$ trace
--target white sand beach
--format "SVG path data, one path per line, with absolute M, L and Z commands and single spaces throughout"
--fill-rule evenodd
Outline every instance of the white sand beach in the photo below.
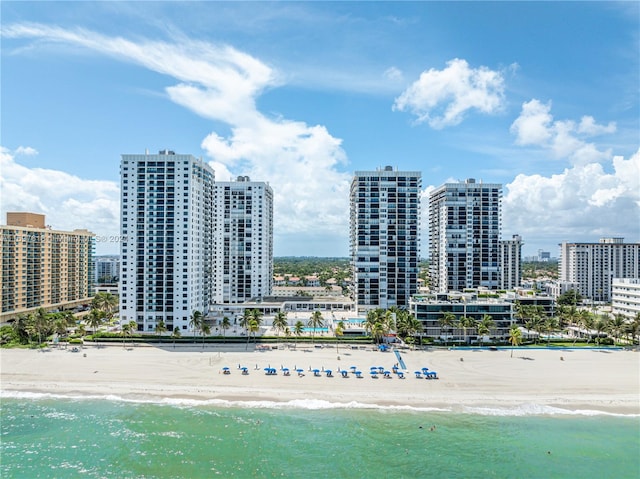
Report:
M 629 414 L 640 414 L 640 352 L 603 350 L 515 350 L 512 358 L 510 350 L 487 351 L 433 349 L 425 351 L 402 350 L 401 354 L 407 368 L 404 380 L 392 373 L 390 379 L 370 377 L 370 366 L 382 366 L 389 371 L 397 361 L 395 353 L 341 346 L 337 353 L 334 345 L 322 348 L 298 345 L 295 350 L 283 349 L 256 351 L 251 344 L 247 352 L 244 345 L 182 345 L 175 348 L 168 344 L 161 347 L 153 345 L 121 346 L 85 346 L 79 351 L 53 348 L 43 351 L 15 349 L 0 350 L 0 385 L 3 392 L 37 392 L 68 395 L 112 395 L 134 399 L 188 398 L 239 401 L 267 401 L 320 400 L 336 403 L 357 402 L 367 404 L 449 408 L 480 407 L 551 406 L 574 410 L 593 410 Z M 416 379 L 414 372 L 425 367 L 437 372 L 439 379 Z M 352 374 L 344 379 L 337 369 L 350 370 L 352 365 L 361 371 L 363 377 L 359 379 Z M 276 368 L 277 375 L 265 375 L 265 367 Z M 291 376 L 284 376 L 281 367 L 290 368 Z M 237 366 L 248 367 L 248 375 L 243 375 Z M 310 369 L 321 369 L 321 376 L 314 376 Z M 333 369 L 333 377 L 326 377 L 325 369 Z M 297 375 L 295 368 L 304 369 L 304 375 Z M 222 367 L 229 367 L 230 374 L 223 374 Z

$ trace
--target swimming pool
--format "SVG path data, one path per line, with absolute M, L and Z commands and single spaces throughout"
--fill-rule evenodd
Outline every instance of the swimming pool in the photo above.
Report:
M 303 327 L 303 332 L 307 333 L 314 332 L 328 332 L 329 330 L 329 328 L 315 328 L 305 327 L 304 329 Z

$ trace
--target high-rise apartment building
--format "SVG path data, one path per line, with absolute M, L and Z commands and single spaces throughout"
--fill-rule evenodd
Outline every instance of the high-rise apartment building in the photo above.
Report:
M 207 312 L 210 305 L 213 285 L 213 243 L 214 239 L 213 220 L 214 171 L 205 162 L 190 155 L 176 154 L 168 149 L 155 154 L 123 154 L 121 161 L 121 246 L 120 317 L 123 322 L 136 321 L 138 331 L 152 331 L 161 319 L 169 331 L 177 327 L 183 330 L 189 329 L 190 317 L 194 311 Z
M 467 288 L 485 287 L 489 289 L 497 289 L 500 284 L 500 255 L 499 240 L 501 232 L 501 210 L 502 184 L 477 182 L 473 179 L 467 179 L 464 183 L 445 183 L 431 193 L 429 203 L 430 262 L 431 289 L 438 292 L 461 291 Z
M 610 302 L 612 295 L 612 284 L 613 278 L 640 278 L 640 243 L 624 243 L 623 238 L 603 238 L 597 243 L 572 243 L 564 242 L 560 245 L 561 249 L 559 263 L 559 281 L 576 283 L 579 285 L 578 292 L 584 297 L 597 302 Z
M 511 239 L 499 240 L 500 278 L 499 288 L 504 290 L 513 289 L 521 285 L 522 275 L 521 262 L 522 238 L 518 235 L 513 235 Z
M 28 314 L 41 307 L 49 310 L 68 307 L 90 302 L 93 293 L 93 258 L 95 246 L 94 234 L 85 229 L 78 229 L 71 232 L 54 230 L 45 225 L 45 215 L 22 212 L 9 212 L 7 216 L 7 225 L 0 226 L 0 275 L 2 287 L 0 322 L 4 322 L 21 314 Z
M 351 184 L 350 197 L 350 250 L 354 279 L 354 291 L 357 308 L 365 310 L 379 308 L 385 309 L 393 306 L 408 307 L 410 297 L 417 289 L 419 254 L 419 226 L 421 173 L 417 171 L 399 171 L 388 166 L 374 171 L 356 171 Z
M 94 259 L 94 279 L 95 283 L 113 283 L 119 281 L 120 271 L 120 258 L 117 256 L 106 255 L 104 256 L 96 256 Z
M 271 294 L 273 283 L 273 191 L 267 183 L 253 181 L 247 176 L 239 176 L 235 182 L 216 182 L 214 189 L 215 238 L 214 247 L 214 286 L 213 301 L 218 304 L 241 303 L 251 299 L 260 299 Z

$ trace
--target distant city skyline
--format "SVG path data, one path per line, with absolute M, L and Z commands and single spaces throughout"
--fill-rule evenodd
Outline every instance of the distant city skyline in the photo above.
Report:
M 349 186 L 355 172 L 390 165 L 399 170 L 422 171 L 422 257 L 428 253 L 428 196 L 438 186 L 471 178 L 503 185 L 502 238 L 521 235 L 525 258 L 543 250 L 557 258 L 561 242 L 596 242 L 602 237 L 624 237 L 626 242 L 640 242 L 640 46 L 640 5 L 636 2 L 132 2 L 2 2 L 2 137 L 0 147 L 0 212 L 25 211 L 46 214 L 48 224 L 59 230 L 88 228 L 98 236 L 96 255 L 119 253 L 120 154 L 154 153 L 166 148 L 208 161 L 218 181 L 229 181 L 242 174 L 270 184 L 274 195 L 274 256 L 349 256 Z

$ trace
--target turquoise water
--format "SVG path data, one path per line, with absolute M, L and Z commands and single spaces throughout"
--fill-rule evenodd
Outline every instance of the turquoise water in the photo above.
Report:
M 372 478 L 636 478 L 640 476 L 640 418 L 589 413 L 578 414 L 549 408 L 477 409 L 464 412 L 386 408 L 362 409 L 355 405 L 336 407 L 326 403 L 311 401 L 284 405 L 186 401 L 171 404 L 132 402 L 115 399 L 85 399 L 53 398 L 45 396 L 9 397 L 4 396 L 1 411 L 1 456 L 0 477 L 5 478 L 211 478 Z
M 303 332 L 308 332 L 306 333 L 313 332 L 327 332 L 330 330 L 327 328 L 317 328 L 305 327 L 304 329 L 303 327 Z

